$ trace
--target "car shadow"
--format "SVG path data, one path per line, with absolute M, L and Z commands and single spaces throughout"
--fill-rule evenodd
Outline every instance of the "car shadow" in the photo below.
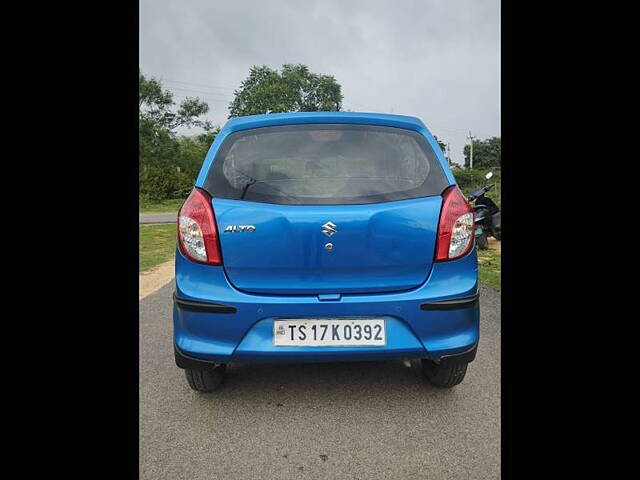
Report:
M 422 395 L 426 393 L 436 396 L 448 395 L 451 390 L 434 387 L 422 376 L 419 361 L 363 361 L 356 362 L 289 364 L 232 364 L 228 366 L 225 381 L 221 389 L 209 395 L 198 395 L 204 398 L 216 397 L 216 402 L 223 400 L 241 400 L 245 403 L 252 398 L 257 398 L 273 406 L 282 406 L 286 403 L 299 403 L 311 398 L 314 402 L 357 401 L 365 398 L 371 400 L 378 398 L 382 401 L 389 400 L 389 392 Z

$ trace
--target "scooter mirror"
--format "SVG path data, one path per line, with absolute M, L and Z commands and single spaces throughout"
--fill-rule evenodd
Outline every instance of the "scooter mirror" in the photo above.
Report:
M 491 178 L 492 178 L 493 174 L 492 172 L 488 172 L 485 176 L 485 177 L 487 180 Z

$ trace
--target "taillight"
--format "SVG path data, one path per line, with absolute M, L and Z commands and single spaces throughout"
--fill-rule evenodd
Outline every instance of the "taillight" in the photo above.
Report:
M 474 221 L 473 210 L 457 186 L 454 185 L 446 190 L 443 195 L 443 203 L 439 221 L 436 251 L 436 261 L 444 261 L 456 259 L 468 253 L 473 246 L 474 230 Z
M 217 265 L 222 264 L 218 239 L 218 233 L 212 206 L 211 197 L 204 191 L 195 187 L 178 213 L 178 236 L 180 248 L 183 254 L 195 262 Z

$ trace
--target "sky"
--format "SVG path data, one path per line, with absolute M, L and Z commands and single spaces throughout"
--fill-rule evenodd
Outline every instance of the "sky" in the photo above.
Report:
M 450 146 L 452 160 L 461 164 L 469 130 L 477 140 L 500 135 L 500 0 L 232 0 L 140 0 L 140 71 L 162 81 L 164 87 L 172 91 L 176 100 L 196 96 L 210 104 L 208 119 L 222 127 L 228 117 L 228 106 L 241 82 L 246 78 L 252 65 L 265 65 L 278 70 L 285 63 L 304 63 L 315 73 L 333 75 L 342 87 L 344 109 L 355 111 L 393 113 L 419 117 L 433 134 Z

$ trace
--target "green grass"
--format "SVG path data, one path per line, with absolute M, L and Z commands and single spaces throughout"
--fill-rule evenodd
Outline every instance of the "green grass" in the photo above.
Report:
M 139 227 L 139 271 L 142 272 L 150 269 L 173 258 L 175 252 L 176 242 L 176 224 L 170 224 L 168 225 L 152 225 Z
M 140 214 L 163 213 L 169 213 L 178 212 L 183 203 L 184 203 L 185 199 L 168 199 L 164 200 L 155 202 L 150 201 L 140 202 L 140 206 L 139 211 Z
M 500 292 L 501 253 L 497 250 L 489 249 L 487 250 L 477 250 L 478 258 L 480 281 Z

